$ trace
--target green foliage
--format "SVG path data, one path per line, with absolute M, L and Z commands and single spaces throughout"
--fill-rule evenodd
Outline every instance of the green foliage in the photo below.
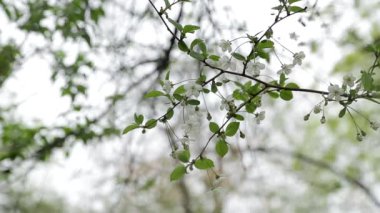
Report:
M 228 124 L 225 131 L 225 135 L 230 137 L 235 135 L 237 132 L 239 128 L 240 124 L 239 122 L 232 122 Z
M 223 157 L 227 154 L 229 149 L 228 146 L 228 145 L 225 140 L 218 140 L 216 144 L 215 149 L 216 153 L 221 157 Z
M 170 175 L 170 181 L 175 181 L 181 179 L 186 173 L 186 167 L 182 165 L 179 165 L 176 167 L 175 168 Z
M 2 85 L 8 78 L 12 74 L 13 68 L 13 66 L 17 59 L 20 55 L 20 51 L 19 50 L 15 44 L 10 43 L 5 45 L 0 45 L 0 89 Z
M 214 167 L 214 163 L 211 159 L 205 158 L 199 158 L 201 159 L 196 160 L 194 164 L 194 165 L 197 169 L 204 170 L 210 169 Z

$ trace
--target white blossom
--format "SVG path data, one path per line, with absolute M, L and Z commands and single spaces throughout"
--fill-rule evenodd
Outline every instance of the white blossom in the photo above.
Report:
M 340 101 L 342 97 L 341 96 L 343 93 L 344 95 L 344 90 L 337 85 L 336 84 L 334 85 L 330 85 L 328 88 L 329 93 L 328 96 L 329 99 L 335 99 L 336 101 Z
M 295 32 L 293 32 L 289 34 L 290 38 L 293 40 L 297 41 L 299 37 Z
M 249 70 L 250 71 L 252 70 L 253 75 L 255 76 L 259 76 L 261 71 L 261 70 L 265 69 L 265 64 L 258 62 L 254 62 L 256 63 L 253 63 Z
M 194 83 L 189 83 L 184 86 L 186 90 L 186 96 L 189 97 L 193 96 L 198 97 L 200 93 L 201 89 L 202 91 L 202 86 L 198 84 Z
M 231 42 L 228 40 L 226 40 L 222 39 L 219 43 L 219 47 L 221 47 L 222 51 L 225 52 L 227 51 L 230 52 L 232 51 Z
M 374 130 L 376 131 L 376 130 L 380 128 L 380 123 L 375 121 L 371 121 L 370 123 L 370 127 Z
M 163 86 L 162 84 L 163 89 L 166 93 L 170 93 L 171 89 L 173 85 L 171 81 L 169 80 L 164 80 L 163 82 Z
M 281 70 L 278 71 L 277 74 L 283 74 L 281 73 L 287 74 L 287 75 L 291 73 L 292 70 L 291 69 L 295 66 L 292 64 L 284 64 L 281 66 Z
M 343 84 L 349 86 L 349 87 L 353 87 L 355 84 L 355 82 L 356 78 L 351 74 L 347 74 L 349 75 L 345 75 L 343 78 Z
M 224 110 L 230 111 L 231 108 L 234 108 L 235 104 L 234 106 L 234 100 L 232 96 L 231 95 L 227 96 L 228 97 L 222 99 L 222 102 L 220 108 L 222 110 L 226 109 Z
M 259 123 L 265 119 L 265 111 L 261 111 L 261 112 L 255 114 L 255 120 L 257 124 L 261 124 Z
M 233 71 L 236 69 L 236 63 L 226 56 L 223 56 L 220 61 L 221 62 L 219 62 L 222 69 L 227 70 L 229 69 Z
M 293 55 L 293 65 L 299 64 L 297 65 L 302 65 L 302 61 L 305 57 L 305 55 L 303 51 L 296 53 Z

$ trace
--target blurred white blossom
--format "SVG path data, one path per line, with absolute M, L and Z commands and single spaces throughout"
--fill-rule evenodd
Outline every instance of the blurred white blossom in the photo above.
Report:
M 335 99 L 336 101 L 340 101 L 342 97 L 340 96 L 344 94 L 344 90 L 337 85 L 336 84 L 334 85 L 330 85 L 328 88 L 328 93 L 329 91 L 328 98 L 331 99 Z
M 221 47 L 222 51 L 225 52 L 227 51 L 230 52 L 232 51 L 231 42 L 228 40 L 226 40 L 222 39 L 219 43 L 219 47 Z
M 189 97 L 193 96 L 198 97 L 200 93 L 201 89 L 202 91 L 202 86 L 196 83 L 189 83 L 184 86 L 186 90 L 186 96 Z

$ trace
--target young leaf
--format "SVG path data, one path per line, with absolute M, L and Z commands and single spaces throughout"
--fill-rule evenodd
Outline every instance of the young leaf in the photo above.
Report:
M 218 124 L 214 122 L 210 122 L 209 124 L 209 128 L 212 133 L 217 133 L 219 129 L 219 128 Z
M 286 87 L 296 89 L 300 88 L 299 87 L 296 83 L 288 83 L 286 86 Z
M 144 98 L 151 98 L 156 97 L 163 96 L 166 94 L 162 92 L 157 90 L 152 90 L 154 91 L 151 91 L 144 95 Z
M 301 1 L 302 0 L 288 0 L 288 3 L 291 4 L 295 3 L 296 2 Z
M 220 57 L 221 56 L 215 55 L 210 55 L 208 58 L 214 61 L 219 61 Z
M 183 28 L 183 33 L 193 33 L 197 30 L 201 28 L 199 26 L 191 25 L 185 25 Z
M 213 168 L 214 166 L 214 162 L 212 160 L 205 158 L 201 158 L 203 159 L 199 159 L 195 161 L 194 166 L 199 169 L 201 170 L 210 169 L 208 168 Z
M 215 148 L 216 152 L 219 156 L 223 158 L 228 152 L 229 148 L 228 149 L 228 144 L 223 140 L 219 140 L 216 144 Z
M 126 134 L 131 131 L 140 127 L 138 124 L 132 124 L 128 126 L 123 130 L 123 134 Z
M 184 85 L 182 85 L 178 87 L 173 93 L 174 94 L 182 94 L 186 92 L 186 88 L 185 90 Z
M 182 32 L 183 28 L 181 24 L 178 23 L 174 20 L 168 17 L 167 16 L 168 21 L 175 26 L 176 29 Z
M 190 154 L 189 150 L 185 150 L 178 152 L 177 157 L 180 161 L 185 163 L 188 162 L 189 162 L 190 158 Z
M 198 46 L 201 51 L 204 54 L 202 55 L 207 55 L 207 48 L 203 40 L 201 39 L 194 39 L 191 44 L 190 47 L 191 50 L 193 50 L 195 46 Z M 202 61 L 204 59 L 203 57 Z
M 230 136 L 230 137 L 234 135 L 235 135 L 239 128 L 240 124 L 239 122 L 231 122 L 231 124 L 230 122 L 226 128 L 225 133 L 226 136 Z
M 283 100 L 288 101 L 292 100 L 293 98 L 293 96 L 292 91 L 288 90 L 281 90 L 280 92 L 280 96 Z
M 274 46 L 274 42 L 270 40 L 264 40 L 260 42 L 257 46 L 257 48 L 262 49 L 269 48 L 273 48 Z
M 191 100 L 187 100 L 186 103 L 189 105 L 200 105 L 200 101 L 195 99 L 189 99 Z
M 178 165 L 172 172 L 170 175 L 170 181 L 175 181 L 180 179 L 185 175 L 186 171 L 186 167 L 183 165 Z
M 171 7 L 170 6 L 169 0 L 164 0 L 165 4 L 165 7 L 167 8 Z
M 299 12 L 305 9 L 297 6 L 290 6 L 289 9 L 291 12 Z
M 345 115 L 346 111 L 347 108 L 345 106 L 339 113 L 339 118 L 341 118 Z
M 134 117 L 134 119 L 136 124 L 142 124 L 143 120 L 144 120 L 144 116 L 142 115 L 137 115 L 135 112 Z
M 184 41 L 180 40 L 178 43 L 178 48 L 182 51 L 187 53 L 189 50 L 189 49 Z
M 154 128 L 157 124 L 157 120 L 155 119 L 152 119 L 148 120 L 145 124 L 145 128 L 150 129 Z
M 232 52 L 232 56 L 236 59 L 241 61 L 245 61 L 245 57 L 242 55 L 238 53 L 234 52 L 233 54 Z

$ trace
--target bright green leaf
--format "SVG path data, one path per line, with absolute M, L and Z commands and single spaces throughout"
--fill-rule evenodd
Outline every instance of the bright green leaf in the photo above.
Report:
M 228 152 L 229 148 L 228 149 L 228 144 L 223 140 L 219 140 L 216 144 L 215 148 L 216 152 L 220 157 L 224 157 Z
M 292 91 L 288 90 L 281 90 L 280 92 L 280 96 L 283 100 L 288 101 L 292 100 L 293 98 L 293 96 Z
M 140 127 L 138 124 L 132 124 L 128 126 L 123 130 L 123 134 L 126 134 L 131 131 Z
M 203 159 L 199 159 L 195 161 L 194 166 L 198 169 L 203 170 L 211 168 L 215 167 L 214 166 L 214 162 L 212 160 L 205 158 L 201 158 Z
M 144 116 L 142 115 L 140 115 L 134 114 L 134 119 L 136 124 L 142 124 L 143 120 L 144 120 Z
M 197 30 L 201 28 L 199 26 L 191 25 L 185 25 L 183 28 L 183 33 L 193 33 Z
M 219 125 L 218 124 L 214 122 L 210 122 L 209 124 L 209 128 L 212 133 L 217 133 L 219 130 Z
M 232 52 L 232 56 L 236 59 L 241 61 L 245 61 L 245 57 L 242 55 L 238 53 L 234 52 L 233 54 Z
M 178 165 L 172 172 L 170 176 L 170 181 L 175 181 L 181 179 L 186 173 L 186 167 L 183 165 Z
M 178 48 L 182 51 L 187 53 L 189 50 L 189 49 L 184 41 L 182 41 L 182 40 L 178 42 Z
M 185 163 L 188 162 L 189 162 L 190 158 L 190 154 L 189 150 L 184 150 L 182 151 L 181 151 L 177 153 L 177 157 L 180 161 Z
M 157 124 L 157 120 L 155 119 L 152 119 L 148 120 L 145 124 L 145 128 L 150 129 L 154 128 Z
M 289 9 L 289 11 L 294 12 L 299 12 L 305 9 L 298 6 L 290 6 Z
M 226 136 L 231 136 L 235 135 L 239 128 L 240 124 L 239 122 L 231 122 L 231 124 L 230 122 L 226 128 L 225 133 Z
M 151 91 L 144 95 L 144 98 L 151 98 L 156 97 L 163 96 L 166 94 L 160 91 L 154 90 L 152 91 Z

